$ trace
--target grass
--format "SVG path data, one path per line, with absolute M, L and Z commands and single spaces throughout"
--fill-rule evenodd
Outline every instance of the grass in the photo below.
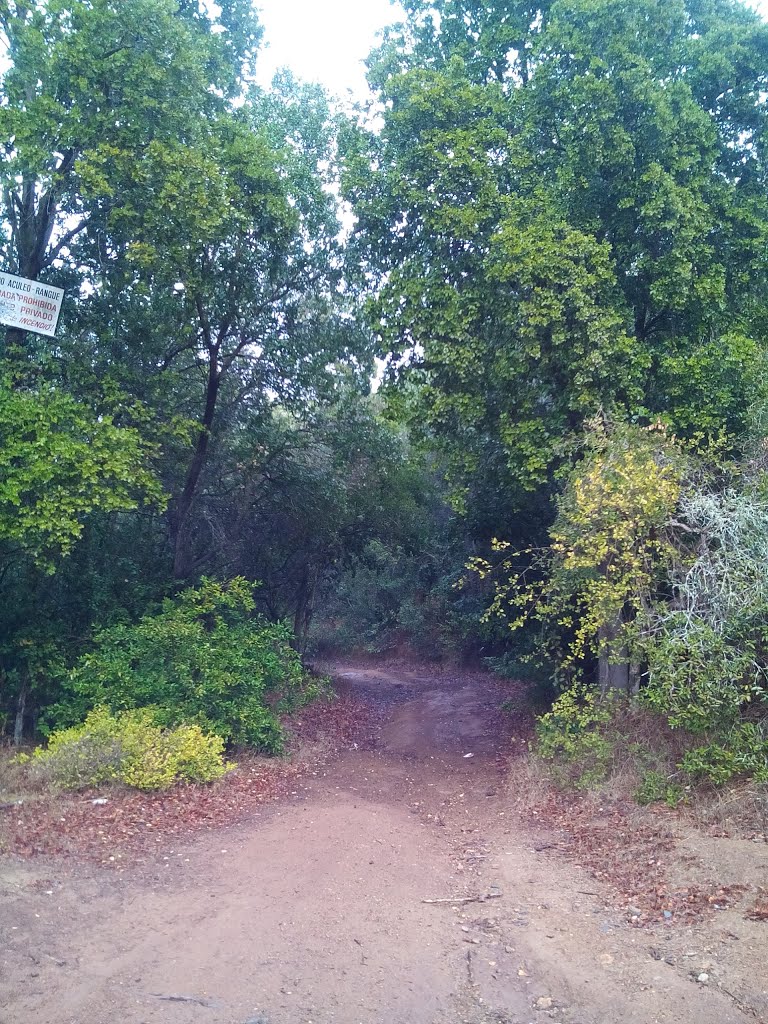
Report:
M 543 792 L 551 789 L 563 793 L 581 793 L 586 802 L 598 805 L 607 803 L 677 810 L 681 820 L 707 832 L 742 837 L 764 836 L 768 843 L 768 785 L 747 779 L 736 779 L 720 787 L 694 780 L 678 767 L 686 751 L 701 745 L 704 737 L 679 729 L 672 729 L 663 717 L 634 703 L 620 703 L 611 721 L 599 727 L 603 757 L 597 763 L 588 750 L 582 758 L 545 760 L 536 754 L 535 742 L 524 770 L 516 780 L 523 805 L 536 806 Z

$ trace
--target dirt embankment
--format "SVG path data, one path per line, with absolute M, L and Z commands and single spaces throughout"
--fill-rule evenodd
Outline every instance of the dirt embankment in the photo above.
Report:
M 40 1024 L 257 1024 L 526 1024 L 546 1020 L 568 1024 L 729 1024 L 768 1019 L 764 924 L 746 921 L 737 904 L 680 925 L 674 917 L 638 927 L 608 881 L 595 880 L 593 868 L 562 856 L 568 832 L 530 831 L 514 808 L 523 777 L 514 723 L 499 715 L 500 692 L 482 677 L 343 665 L 335 670 L 343 691 L 370 707 L 372 724 L 356 739 L 345 732 L 340 757 L 325 764 L 308 761 L 276 801 L 248 801 L 244 782 L 241 813 L 214 819 L 206 832 L 183 840 L 165 831 L 123 871 L 58 859 L 6 859 L 0 877 L 3 907 L 0 919 L 0 1022 L 36 1021 Z M 761 869 L 749 849 L 750 872 Z

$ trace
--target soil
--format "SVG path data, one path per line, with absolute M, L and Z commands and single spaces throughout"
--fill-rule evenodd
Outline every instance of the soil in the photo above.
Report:
M 5 1024 L 300 1024 L 609 1024 L 732 1024 L 768 1020 L 767 923 L 747 920 L 736 900 L 695 920 L 646 921 L 617 904 L 615 889 L 567 856 L 563 835 L 527 826 L 514 806 L 523 782 L 520 725 L 499 713 L 500 694 L 481 677 L 391 667 L 337 666 L 334 673 L 346 694 L 371 706 L 374 722 L 333 761 L 292 775 L 290 789 L 264 805 L 245 801 L 240 819 L 180 840 L 164 833 L 152 852 L 120 870 L 72 859 L 6 857 L 0 866 L 0 1021 Z M 717 845 L 730 841 L 683 835 L 687 853 L 676 868 L 690 881 L 702 865 L 717 877 L 719 861 L 737 863 Z M 746 841 L 738 849 L 754 887 L 768 884 L 766 848 Z

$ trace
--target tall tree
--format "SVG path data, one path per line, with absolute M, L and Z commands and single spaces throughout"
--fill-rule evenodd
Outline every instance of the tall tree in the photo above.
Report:
M 357 242 L 379 286 L 370 311 L 373 324 L 422 381 L 420 410 L 465 483 L 500 448 L 509 473 L 525 487 L 539 486 L 567 456 L 585 418 L 603 406 L 637 419 L 663 417 L 682 433 L 743 435 L 751 407 L 766 401 L 765 340 L 754 311 L 764 300 L 768 235 L 766 63 L 768 28 L 754 12 L 730 0 L 638 0 L 557 0 L 553 3 L 480 3 L 475 0 L 416 1 L 369 63 L 384 126 L 350 141 L 345 188 L 358 216 Z
M 94 184 L 91 198 L 96 207 L 106 256 L 99 271 L 101 301 L 85 303 L 95 310 L 94 329 L 112 334 L 126 324 L 124 359 L 133 361 L 135 348 L 147 349 L 149 372 L 169 382 L 195 423 L 193 449 L 186 460 L 182 478 L 168 481 L 173 495 L 170 518 L 176 578 L 185 578 L 196 571 L 188 526 L 223 406 L 225 423 L 237 422 L 236 408 L 257 414 L 274 402 L 289 406 L 316 402 L 328 366 L 353 355 L 362 335 L 350 332 L 338 315 L 341 266 L 335 199 L 331 191 L 337 126 L 321 90 L 281 77 L 268 95 L 251 89 L 236 108 L 210 126 L 207 144 L 188 147 L 178 143 L 154 149 L 135 172 L 132 190 L 118 208 L 111 202 L 111 156 L 107 160 L 102 188 Z
M 197 4 L 180 4 L 172 0 L 72 0 L 4 0 L 0 5 L 0 23 L 9 62 L 1 77 L 3 103 L 0 108 L 1 176 L 6 229 L 5 256 L 9 268 L 34 280 L 68 254 L 88 224 L 89 212 L 83 196 L 90 181 L 102 178 L 107 154 L 112 172 L 123 171 L 123 178 L 110 177 L 110 189 L 117 202 L 129 168 L 140 163 L 152 147 L 183 141 L 188 145 L 208 134 L 208 122 L 238 90 L 244 62 L 250 62 L 260 31 L 254 19 L 244 19 L 245 6 L 239 0 L 223 3 L 218 21 L 212 21 Z
M 54 341 L 11 331 L 0 364 L 0 580 L 3 584 L 0 624 L 7 640 L 0 654 L 1 705 L 17 704 L 17 720 L 31 719 L 50 694 L 32 608 L 56 621 L 48 662 L 60 668 L 86 643 L 92 626 L 143 612 L 179 580 L 194 579 L 203 569 L 226 575 L 240 559 L 242 500 L 231 516 L 218 485 L 247 496 L 259 488 L 273 420 L 295 420 L 297 437 L 349 373 L 366 377 L 371 339 L 355 327 L 341 289 L 341 253 L 334 186 L 338 123 L 321 91 L 280 75 L 269 92 L 253 88 L 251 72 L 261 32 L 250 0 L 226 0 L 219 4 L 155 0 L 0 0 L 0 27 L 9 57 L 0 74 L 0 179 L 2 206 L 0 257 L 4 269 L 68 287 L 62 330 Z

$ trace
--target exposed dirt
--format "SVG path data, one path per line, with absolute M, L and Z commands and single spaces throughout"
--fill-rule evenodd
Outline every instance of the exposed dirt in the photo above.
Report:
M 527 831 L 515 810 L 520 744 L 498 711 L 500 696 L 485 679 L 402 670 L 342 667 L 336 673 L 346 691 L 373 704 L 378 725 L 370 742 L 353 741 L 334 763 L 296 776 L 291 790 L 269 805 L 245 804 L 241 821 L 180 840 L 164 834 L 155 854 L 120 872 L 71 860 L 7 858 L 0 870 L 0 1020 L 5 1024 L 155 1024 L 526 1024 L 551 1020 L 563 1024 L 728 1024 L 768 1020 L 765 923 L 747 920 L 734 906 L 689 924 L 653 923 L 639 929 L 615 904 L 611 888 L 558 853 L 559 837 Z M 704 840 L 689 837 L 691 858 L 715 856 Z M 748 852 L 753 872 L 755 845 Z
M 250 752 L 237 753 L 237 768 L 214 785 L 186 785 L 159 792 L 145 792 L 116 786 L 67 794 L 32 790 L 27 786 L 21 803 L 17 804 L 19 772 L 5 761 L 0 767 L 0 833 L 0 853 L 10 852 L 25 857 L 57 855 L 95 863 L 120 871 L 157 856 L 158 848 L 239 821 L 268 802 L 295 791 L 297 779 L 314 772 L 354 744 L 368 743 L 378 716 L 376 706 L 347 692 L 330 702 L 318 702 L 289 717 L 289 758 L 270 758 Z

